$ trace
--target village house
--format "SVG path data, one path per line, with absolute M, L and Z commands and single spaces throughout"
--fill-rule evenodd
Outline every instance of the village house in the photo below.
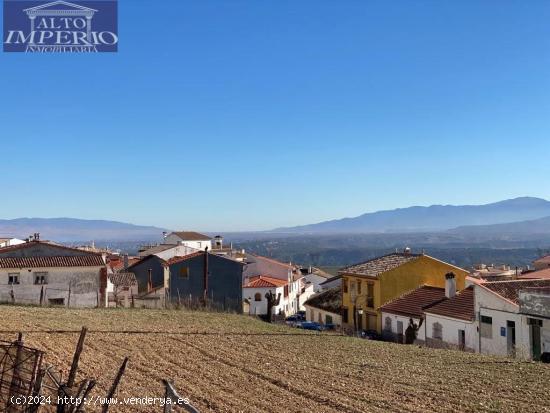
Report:
M 107 300 L 106 307 L 123 307 L 128 308 L 133 306 L 134 300 L 138 295 L 138 284 L 134 274 L 130 272 L 116 272 L 108 275 L 107 290 L 106 296 Z
M 0 248 L 3 248 L 17 245 L 25 243 L 25 241 L 17 238 L 0 238 Z
M 249 279 L 248 283 L 243 286 L 243 298 L 246 304 L 244 311 L 251 315 L 268 315 L 268 301 L 266 296 L 269 292 L 273 293 L 275 297 L 279 299 L 279 303 L 273 306 L 272 311 L 272 315 L 287 315 L 289 312 L 289 286 L 288 281 L 282 279 L 265 276 L 255 276 Z
M 107 273 L 105 261 L 102 255 L 41 241 L 37 235 L 32 241 L 0 249 L 0 301 L 5 302 L 31 304 L 54 305 L 61 305 L 73 307 L 96 307 L 103 304 L 107 281 Z
M 165 260 L 155 255 L 148 256 L 130 266 L 127 270 L 135 274 L 138 284 L 140 305 L 157 307 L 162 306 L 159 301 L 169 302 L 173 304 L 196 305 L 204 301 L 205 295 L 209 304 L 220 309 L 242 312 L 242 281 L 243 263 L 204 251 L 197 251 L 182 257 L 175 257 Z M 148 300 L 149 304 L 144 304 L 144 300 Z
M 335 287 L 321 292 L 313 296 L 305 302 L 304 306 L 306 310 L 306 320 L 308 321 L 317 322 L 323 325 L 332 325 L 337 328 L 342 326 L 342 308 L 341 303 L 342 293 L 340 287 Z
M 168 260 L 174 257 L 179 256 L 185 256 L 195 252 L 200 251 L 198 249 L 181 244 L 182 245 L 174 244 L 159 244 L 151 247 L 139 252 L 139 257 L 142 258 L 152 255 L 154 255 L 164 260 Z
M 425 309 L 425 316 L 424 329 L 423 333 L 426 338 L 425 342 L 429 347 L 456 349 L 458 350 L 474 352 L 478 350 L 478 339 L 477 324 L 475 318 L 474 293 L 474 287 L 470 286 L 455 294 L 450 294 L 446 293 L 445 299 L 438 303 Z
M 550 287 L 550 279 L 538 279 L 530 280 L 521 280 L 492 282 L 475 285 L 475 308 L 479 329 L 479 353 L 507 356 L 524 359 L 537 359 L 542 348 L 548 348 L 549 343 L 548 338 L 549 322 L 544 316 L 546 310 L 541 308 L 533 308 L 534 316 L 528 307 L 520 305 L 520 293 Z
M 408 248 L 402 253 L 394 253 L 372 259 L 362 263 L 350 266 L 339 271 L 342 278 L 343 323 L 348 330 L 374 330 L 381 334 L 383 328 L 380 307 L 392 300 L 423 285 L 445 288 L 445 274 L 452 272 L 456 275 L 456 286 L 458 290 L 464 289 L 467 271 L 424 254 L 412 254 Z
M 526 322 L 528 326 L 530 342 L 530 357 L 534 360 L 541 360 L 550 364 L 550 287 L 544 287 L 540 288 L 534 287 L 525 289 L 519 291 L 519 299 L 520 313 L 527 318 Z
M 212 249 L 212 238 L 206 235 L 197 232 L 191 231 L 177 231 L 179 232 L 174 232 L 164 235 L 164 240 L 163 244 L 180 245 L 186 246 L 198 250 L 205 250 L 205 248 Z
M 425 333 L 424 326 L 421 325 L 425 317 L 424 312 L 425 309 L 444 300 L 446 296 L 445 289 L 424 285 L 395 299 L 387 303 L 380 308 L 383 325 L 382 335 L 385 340 L 394 341 L 400 343 L 405 343 L 405 331 L 409 326 L 411 319 L 416 326 L 420 326 L 416 339 L 417 343 L 422 344 L 425 342 Z

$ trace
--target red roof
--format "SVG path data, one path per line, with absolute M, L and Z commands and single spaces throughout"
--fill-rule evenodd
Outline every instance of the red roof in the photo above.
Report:
M 424 309 L 439 302 L 445 298 L 445 289 L 431 286 L 422 286 L 382 306 L 381 311 L 389 313 L 401 315 L 409 317 L 419 318 L 423 316 Z
M 488 282 L 481 285 L 486 288 L 487 288 L 506 299 L 518 305 L 519 303 L 519 291 L 531 288 L 541 288 L 550 287 L 550 279 L 542 279 L 530 280 L 525 280 L 502 281 L 496 282 Z
M 540 270 L 534 271 L 519 275 L 517 278 L 520 280 L 533 279 L 550 279 L 550 268 L 546 269 Z
M 475 316 L 474 299 L 474 290 L 472 285 L 456 294 L 454 297 L 446 299 L 425 310 L 427 313 L 439 315 L 447 317 L 470 321 L 474 320 Z
M 534 261 L 536 263 L 545 263 L 550 264 L 550 255 L 546 255 Z
M 0 257 L 0 268 L 12 269 L 19 268 L 39 268 L 62 267 L 78 267 L 101 266 L 105 265 L 102 256 L 98 255 L 87 255 L 83 256 L 62 256 L 28 257 Z
M 289 283 L 285 280 L 280 279 L 267 276 L 259 275 L 261 276 L 252 277 L 250 280 L 243 288 L 263 288 L 282 287 L 287 285 Z

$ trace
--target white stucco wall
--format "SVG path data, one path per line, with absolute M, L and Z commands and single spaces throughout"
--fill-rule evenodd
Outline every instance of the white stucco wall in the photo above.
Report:
M 264 295 L 269 291 L 273 291 L 276 295 L 281 294 L 280 303 L 273 308 L 273 314 L 276 315 L 282 311 L 286 311 L 288 304 L 288 296 L 286 299 L 284 296 L 284 287 L 280 287 L 276 288 L 272 287 L 265 287 L 261 288 L 243 288 L 243 299 L 248 299 L 250 303 L 249 312 L 250 315 L 267 315 L 267 300 Z M 261 301 L 255 301 L 255 297 L 256 293 L 259 293 L 261 297 Z
M 63 299 L 66 306 L 69 302 L 71 307 L 94 307 L 98 305 L 100 271 L 102 267 L 60 267 L 56 268 L 46 268 L 0 269 L 0 302 L 11 302 L 11 291 L 13 291 L 16 303 L 29 304 L 39 304 L 41 291 L 43 286 L 45 295 L 43 304 L 47 305 L 51 299 Z M 39 285 L 34 285 L 36 273 L 47 273 L 47 284 Z M 19 274 L 19 284 L 9 285 L 8 280 L 9 274 Z M 69 284 L 71 292 L 69 300 Z
M 339 328 L 342 324 L 342 318 L 340 314 L 333 313 L 307 305 L 305 306 L 306 316 L 306 320 L 316 322 L 323 324 L 327 323 L 326 317 L 328 316 L 332 317 L 332 323 Z
M 477 351 L 478 345 L 477 325 L 474 321 L 470 322 L 463 320 L 452 318 L 434 314 L 426 313 L 426 317 L 423 327 L 423 336 L 427 338 L 427 344 L 437 347 L 460 348 L 459 335 L 459 330 L 463 330 L 465 336 L 464 349 L 470 351 Z M 438 343 L 439 339 L 433 338 L 434 324 L 439 323 L 442 327 L 441 331 L 442 335 L 441 343 Z
M 391 320 L 391 333 L 397 338 L 398 333 L 397 326 L 399 321 L 403 323 L 403 342 L 405 333 L 410 321 L 410 317 L 383 312 L 381 320 L 382 324 L 382 332 L 384 333 L 386 329 L 386 319 L 388 316 Z M 424 326 L 423 324 L 418 332 L 417 341 L 424 342 L 425 338 L 424 331 Z M 420 318 L 413 318 L 414 323 L 418 325 L 420 322 Z
M 189 246 L 183 245 L 177 245 L 172 248 L 153 254 L 164 260 L 168 260 L 177 256 L 181 257 L 200 251 L 197 249 Z
M 210 240 L 193 241 L 187 240 L 183 240 L 178 236 L 174 234 L 169 234 L 165 239 L 164 243 L 167 244 L 183 245 L 200 250 L 204 250 L 207 246 L 210 251 L 212 248 L 212 241 Z
M 10 240 L 0 242 L 0 248 L 2 248 L 16 245 L 23 244 L 27 241 L 15 238 L 8 239 Z

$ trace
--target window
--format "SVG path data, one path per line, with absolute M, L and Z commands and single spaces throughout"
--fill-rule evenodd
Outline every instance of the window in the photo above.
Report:
M 321 324 L 322 324 L 322 315 L 320 311 L 318 314 L 318 323 Z
M 333 323 L 333 319 L 332 316 L 328 315 L 326 315 L 325 318 L 325 324 L 331 324 Z
M 256 293 L 255 296 L 255 301 L 257 302 L 262 301 L 262 298 L 261 293 Z
M 348 280 L 346 279 L 344 279 L 343 286 L 343 291 L 344 293 L 348 293 Z
M 392 321 L 391 317 L 387 316 L 385 319 L 384 329 L 387 331 L 392 331 Z
M 50 305 L 64 305 L 64 298 L 53 298 L 48 300 Z
M 19 273 L 11 273 L 9 274 L 8 275 L 8 283 L 9 285 L 20 284 L 19 279 Z
M 442 340 L 442 330 L 443 328 L 441 324 L 437 322 L 432 324 L 432 338 Z
M 343 307 L 342 311 L 342 315 L 343 323 L 348 323 L 349 318 L 348 313 L 348 309 L 345 307 Z
M 361 281 L 358 281 L 357 284 L 357 294 L 361 294 L 361 283 L 362 285 Z
M 37 272 L 35 273 L 34 274 L 34 284 L 36 285 L 40 285 L 47 284 L 47 272 Z
M 285 285 L 284 288 L 284 297 L 288 297 L 289 293 L 289 289 L 288 285 Z
M 368 285 L 367 283 L 367 306 L 370 308 L 374 308 L 374 284 L 369 283 Z
M 482 338 L 485 338 L 492 339 L 493 334 L 492 333 L 492 317 L 486 316 L 481 316 L 480 330 L 480 334 Z
M 189 267 L 181 267 L 180 270 L 180 278 L 188 279 L 189 277 Z
M 350 291 L 353 295 L 355 292 L 356 283 L 353 281 L 351 281 L 350 284 Z

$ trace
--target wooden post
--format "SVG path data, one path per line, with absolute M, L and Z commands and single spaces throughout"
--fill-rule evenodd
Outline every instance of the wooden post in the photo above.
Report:
M 20 368 L 23 346 L 23 334 L 19 332 L 17 341 L 13 344 L 16 346 L 16 352 L 15 359 L 13 363 L 13 370 L 11 384 L 9 390 L 9 396 L 6 411 L 7 413 L 16 412 L 20 411 L 20 406 L 11 402 L 12 398 L 20 395 L 21 385 L 20 372 Z
M 126 368 L 129 359 L 130 358 L 126 357 L 123 362 L 107 395 L 105 403 L 103 405 L 101 413 L 107 413 L 109 409 L 110 405 L 109 403 L 111 399 L 112 399 L 114 395 Z
M 67 387 L 73 387 L 75 380 L 78 368 L 79 359 L 82 352 L 87 331 L 87 327 L 83 327 L 81 331 L 79 339 L 74 355 L 70 371 L 67 382 Z
M 44 298 L 44 287 L 42 284 L 40 295 L 40 306 L 44 305 L 43 304 Z
M 71 282 L 69 282 L 68 298 L 67 305 L 68 309 L 70 307 L 71 291 Z

